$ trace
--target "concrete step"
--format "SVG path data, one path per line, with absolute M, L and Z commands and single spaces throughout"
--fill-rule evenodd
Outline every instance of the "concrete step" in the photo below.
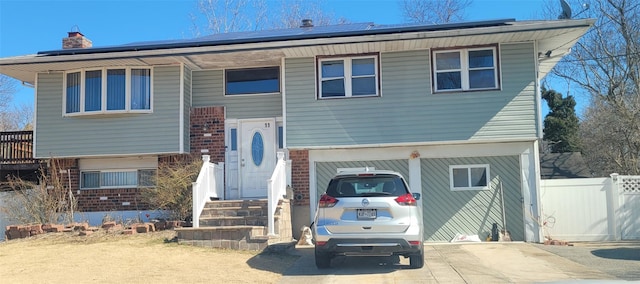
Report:
M 268 207 L 267 199 L 257 199 L 255 200 L 230 200 L 214 201 L 210 201 L 205 204 L 205 208 L 214 208 L 235 207 L 246 208 L 255 206 L 264 207 Z
M 201 217 L 199 223 L 200 227 L 205 227 L 228 226 L 268 226 L 268 216 L 218 216 L 216 217 Z M 276 215 L 274 217 L 276 221 L 280 218 Z
M 245 216 L 268 216 L 268 208 L 265 206 L 247 206 L 245 207 L 219 207 L 209 208 L 205 207 L 201 214 L 201 217 L 222 217 Z
M 263 226 L 220 226 L 218 227 L 182 228 L 176 229 L 178 241 L 179 243 L 197 246 L 206 247 L 231 249 L 242 250 L 264 250 L 269 244 L 271 238 L 267 236 L 267 229 Z
M 178 242 L 197 246 L 247 250 L 264 250 L 267 246 L 280 242 L 289 243 L 292 238 L 290 231 L 289 201 L 282 201 L 276 210 L 274 224 L 275 236 L 266 236 L 268 229 L 268 210 L 267 199 L 262 200 L 243 200 L 215 201 L 207 202 L 199 220 L 199 228 L 185 228 L 175 229 L 178 234 Z

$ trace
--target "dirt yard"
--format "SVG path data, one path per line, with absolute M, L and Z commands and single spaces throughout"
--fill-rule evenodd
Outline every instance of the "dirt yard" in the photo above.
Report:
M 4 283 L 131 283 L 277 283 L 285 271 L 298 257 L 285 254 L 274 254 L 193 247 L 165 241 L 173 239 L 175 231 L 163 231 L 153 233 L 132 235 L 128 236 L 119 234 L 97 232 L 89 236 L 79 236 L 69 233 L 51 233 L 29 238 L 0 242 L 0 279 Z

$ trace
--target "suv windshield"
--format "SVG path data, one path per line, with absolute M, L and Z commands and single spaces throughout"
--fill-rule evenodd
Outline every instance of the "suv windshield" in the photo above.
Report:
M 393 175 L 375 175 L 373 176 L 340 176 L 331 180 L 327 190 L 326 194 L 335 197 L 361 197 L 384 196 L 400 196 L 408 193 L 408 190 L 400 177 Z

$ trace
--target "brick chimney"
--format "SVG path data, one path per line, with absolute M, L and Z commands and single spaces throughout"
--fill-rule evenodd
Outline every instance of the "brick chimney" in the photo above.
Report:
M 83 48 L 88 48 L 92 47 L 92 43 L 91 40 L 87 39 L 83 34 L 78 31 L 74 31 L 72 32 L 68 32 L 68 37 L 62 39 L 62 49 Z

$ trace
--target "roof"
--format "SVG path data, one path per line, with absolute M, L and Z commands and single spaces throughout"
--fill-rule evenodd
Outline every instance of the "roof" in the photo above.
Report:
M 541 178 L 544 179 L 556 179 L 579 178 L 588 178 L 592 177 L 591 173 L 580 152 L 569 152 L 567 153 L 551 153 L 541 154 L 540 158 Z
M 593 24 L 596 20 L 590 19 L 542 21 L 516 21 L 512 19 L 493 20 L 435 25 L 414 24 L 380 25 L 364 23 L 258 31 L 217 34 L 191 39 L 139 42 L 113 46 L 42 51 L 37 54 L 12 57 L 0 58 L 0 73 L 31 84 L 35 83 L 36 73 L 55 72 L 109 66 L 151 66 L 184 64 L 192 70 L 221 69 L 232 66 L 236 68 L 280 65 L 283 58 L 325 56 L 345 54 L 366 53 L 438 48 L 508 43 L 534 42 L 540 54 L 553 54 L 549 56 L 539 56 L 539 78 L 543 77 Z
M 63 55 L 129 51 L 152 50 L 157 49 L 180 48 L 211 46 L 279 41 L 325 38 L 395 33 L 418 32 L 474 28 L 505 25 L 516 20 L 514 19 L 500 19 L 502 20 L 481 21 L 435 25 L 415 24 L 376 25 L 372 22 L 307 27 L 241 32 L 220 33 L 192 39 L 138 42 L 116 46 L 80 49 L 67 49 L 37 52 L 40 55 Z

